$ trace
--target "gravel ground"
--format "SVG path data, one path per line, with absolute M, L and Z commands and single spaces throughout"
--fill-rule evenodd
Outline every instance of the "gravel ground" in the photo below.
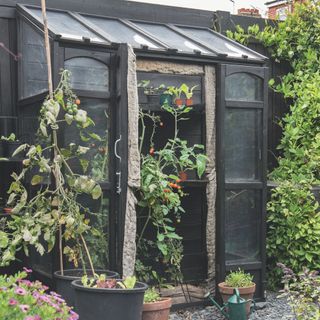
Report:
M 276 299 L 277 293 L 271 292 L 267 292 L 267 299 L 266 303 L 258 304 L 259 307 L 264 307 L 251 314 L 249 320 L 283 320 L 292 319 L 291 315 L 290 308 L 285 299 Z M 199 309 L 201 308 L 188 309 L 176 312 L 170 315 L 170 320 L 221 320 L 226 319 L 221 314 L 217 308 L 209 306 L 205 308 Z

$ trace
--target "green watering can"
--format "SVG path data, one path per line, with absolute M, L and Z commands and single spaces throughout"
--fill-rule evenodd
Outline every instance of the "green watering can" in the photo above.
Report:
M 216 302 L 210 294 L 205 295 L 210 299 L 210 300 L 219 310 L 227 319 L 232 320 L 247 320 L 246 308 L 246 304 L 253 300 L 246 300 L 240 297 L 239 291 L 236 287 L 236 289 L 234 289 L 234 293 L 222 307 Z

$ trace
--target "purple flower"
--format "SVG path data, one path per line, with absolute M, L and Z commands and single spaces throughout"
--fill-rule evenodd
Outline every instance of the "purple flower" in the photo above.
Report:
M 17 304 L 18 303 L 17 300 L 16 300 L 12 298 L 10 298 L 9 302 L 9 306 L 10 304 L 12 306 Z
M 20 308 L 22 312 L 26 313 L 30 308 L 30 306 L 28 305 L 19 305 L 19 309 Z
M 25 267 L 23 267 L 23 270 L 27 273 L 32 273 L 32 269 L 29 269 Z
M 20 287 L 18 287 L 15 289 L 15 293 L 19 295 L 26 295 L 26 293 L 27 293 L 25 289 Z

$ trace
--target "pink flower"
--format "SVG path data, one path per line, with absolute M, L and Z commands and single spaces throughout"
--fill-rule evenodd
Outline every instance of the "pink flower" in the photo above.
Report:
M 19 305 L 19 309 L 20 308 L 22 312 L 26 313 L 30 308 L 30 306 L 28 305 Z
M 9 306 L 10 304 L 12 306 L 17 304 L 18 303 L 17 300 L 16 300 L 12 298 L 10 298 L 9 302 Z
M 27 293 L 25 289 L 20 287 L 18 287 L 15 289 L 15 293 L 19 295 L 26 295 L 26 293 Z
M 38 315 L 34 315 L 36 316 L 28 316 L 23 319 L 25 320 L 42 320 L 42 318 Z
M 23 267 L 23 270 L 27 273 L 32 273 L 32 269 L 29 269 L 25 267 Z

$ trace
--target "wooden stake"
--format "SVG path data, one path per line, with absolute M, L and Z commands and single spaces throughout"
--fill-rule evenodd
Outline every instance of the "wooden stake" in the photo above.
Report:
M 48 83 L 49 95 L 50 99 L 53 99 L 53 92 L 52 69 L 51 55 L 48 26 L 46 11 L 46 0 L 41 0 L 42 16 L 43 17 L 44 31 L 45 45 L 47 65 L 48 77 Z M 60 263 L 60 267 L 61 275 L 64 275 L 63 257 L 62 238 L 62 228 L 59 222 L 59 249 Z M 55 128 L 52 129 L 52 130 L 54 149 L 54 158 L 56 158 L 57 154 L 57 133 Z M 56 185 L 60 182 L 56 181 Z

